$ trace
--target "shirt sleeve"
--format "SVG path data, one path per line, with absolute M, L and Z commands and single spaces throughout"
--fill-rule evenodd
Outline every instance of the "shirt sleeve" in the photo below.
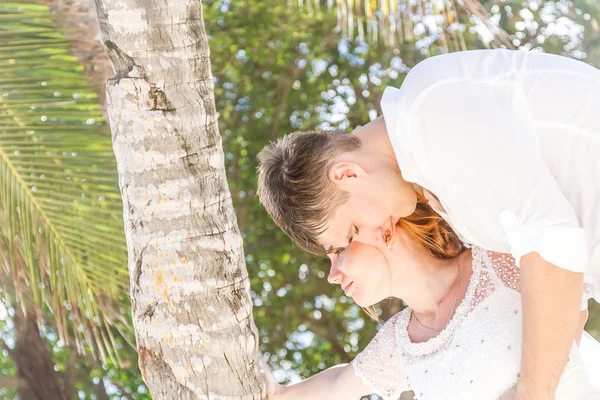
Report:
M 526 95 L 519 86 L 509 82 L 494 82 L 463 79 L 443 82 L 428 90 L 409 115 L 411 131 L 410 142 L 425 175 L 463 204 L 497 240 L 505 243 L 518 263 L 522 256 L 534 251 L 547 261 L 561 268 L 577 272 L 585 272 L 588 260 L 585 232 L 580 226 L 575 211 L 562 192 L 544 159 L 536 137 L 535 125 L 529 113 Z
M 352 362 L 352 364 L 355 374 L 361 378 L 364 384 L 371 388 L 373 392 L 377 394 L 385 400 L 397 400 L 403 392 L 410 390 L 409 384 L 405 374 L 395 337 L 395 324 L 398 314 L 388 321 L 379 331 L 375 337 L 367 346 Z

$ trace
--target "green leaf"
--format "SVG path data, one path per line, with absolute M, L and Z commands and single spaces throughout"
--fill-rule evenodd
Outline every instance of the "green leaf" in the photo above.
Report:
M 46 307 L 53 312 L 59 336 L 68 343 L 75 342 L 81 350 L 88 348 L 104 362 L 120 363 L 117 338 L 124 334 L 127 342 L 132 333 L 129 322 L 120 316 L 120 307 L 128 305 L 127 257 L 122 216 L 122 207 L 110 134 L 96 101 L 97 96 L 86 82 L 82 67 L 71 53 L 68 43 L 52 23 L 46 6 L 5 3 L 0 6 L 0 149 L 0 253 L 8 255 L 0 259 L 2 266 L 0 273 L 5 295 L 12 293 L 14 300 L 30 312 Z

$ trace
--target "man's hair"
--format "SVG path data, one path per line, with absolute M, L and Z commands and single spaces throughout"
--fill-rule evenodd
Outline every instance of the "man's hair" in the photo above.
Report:
M 325 249 L 317 240 L 327 227 L 327 223 L 337 209 L 347 201 L 348 193 L 340 190 L 329 180 L 328 173 L 339 154 L 358 150 L 361 145 L 360 139 L 351 133 L 335 130 L 331 131 L 315 131 L 291 133 L 266 146 L 258 155 L 258 195 L 261 202 L 276 224 L 297 244 L 308 252 L 319 255 L 325 255 Z

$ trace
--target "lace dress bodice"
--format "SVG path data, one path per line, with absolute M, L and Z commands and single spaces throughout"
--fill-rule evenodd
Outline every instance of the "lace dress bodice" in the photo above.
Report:
M 410 308 L 405 309 L 388 320 L 365 350 L 359 354 L 353 362 L 354 370 L 374 391 L 385 399 L 397 400 L 403 391 L 413 390 L 417 400 L 487 399 L 496 400 L 517 383 L 521 357 L 522 333 L 521 298 L 519 290 L 519 269 L 510 255 L 488 252 L 474 246 L 473 251 L 472 273 L 466 294 L 451 320 L 437 336 L 421 343 L 413 343 L 408 334 L 408 326 L 411 314 Z M 557 389 L 557 399 L 600 399 L 600 391 L 591 384 L 580 357 L 578 350 L 574 342 L 569 361 Z

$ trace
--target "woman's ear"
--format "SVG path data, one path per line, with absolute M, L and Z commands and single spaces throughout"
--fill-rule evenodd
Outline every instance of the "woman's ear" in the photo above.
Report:
M 330 181 L 334 184 L 339 186 L 343 190 L 347 189 L 355 182 L 356 178 L 361 178 L 367 175 L 366 171 L 359 165 L 355 163 L 346 161 L 342 161 L 336 163 L 331 166 L 328 172 L 328 176 Z

